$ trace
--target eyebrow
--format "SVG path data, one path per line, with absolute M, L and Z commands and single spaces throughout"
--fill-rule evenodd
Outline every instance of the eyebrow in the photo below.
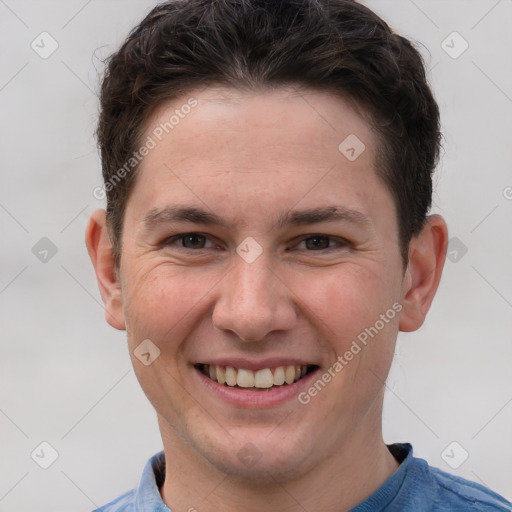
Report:
M 282 228 L 291 225 L 296 226 L 313 224 L 322 222 L 345 221 L 364 227 L 370 227 L 372 223 L 369 217 L 359 211 L 338 206 L 327 206 L 301 210 L 292 210 L 279 215 L 274 227 Z M 192 206 L 176 205 L 170 205 L 163 208 L 154 208 L 147 213 L 142 221 L 146 229 L 150 230 L 162 224 L 171 224 L 177 222 L 187 222 L 206 225 L 210 226 L 214 225 L 228 228 L 228 223 L 218 215 L 201 208 Z
M 323 222 L 336 221 L 347 221 L 365 227 L 370 227 L 372 223 L 369 217 L 359 211 L 338 206 L 327 206 L 297 211 L 293 210 L 279 216 L 276 225 L 278 227 L 283 227 L 287 225 L 305 225 Z
M 207 225 L 218 225 L 226 228 L 226 223 L 220 216 L 197 207 L 178 205 L 170 205 L 160 209 L 156 208 L 149 211 L 144 217 L 143 222 L 146 229 L 151 229 L 163 224 L 169 224 L 177 222 L 188 222 Z

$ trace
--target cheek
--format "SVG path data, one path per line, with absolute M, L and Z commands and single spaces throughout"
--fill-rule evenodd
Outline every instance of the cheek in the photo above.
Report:
M 393 290 L 390 290 L 390 284 L 383 279 L 381 274 L 360 266 L 350 266 L 346 265 L 330 273 L 319 273 L 315 276 L 309 275 L 296 279 L 302 302 L 308 307 L 304 311 L 311 311 L 317 319 L 315 323 L 324 327 L 328 338 L 339 335 L 344 339 L 357 336 L 360 331 L 369 325 L 373 325 L 381 313 L 385 312 L 392 305 Z
M 398 331 L 398 314 L 393 308 L 393 304 L 397 305 L 394 284 L 378 273 L 367 268 L 346 266 L 343 270 L 331 275 L 324 274 L 314 279 L 310 278 L 303 281 L 303 290 L 301 294 L 305 307 L 303 312 L 311 312 L 310 322 L 315 325 L 333 362 L 340 356 L 345 358 L 341 373 L 343 377 L 336 379 L 337 385 L 344 386 L 347 379 L 357 381 L 360 391 L 365 390 L 370 394 L 380 386 L 379 379 L 385 380 L 392 359 L 395 341 Z
M 396 302 L 390 283 L 370 270 L 354 267 L 350 272 L 347 266 L 343 271 L 330 275 L 323 275 L 316 279 L 304 280 L 301 296 L 305 304 L 304 312 L 311 311 L 310 321 L 316 328 L 332 363 L 328 386 L 334 391 L 330 393 L 319 393 L 315 399 L 319 410 L 337 410 L 342 415 L 353 414 L 358 417 L 371 407 L 381 391 L 391 364 L 398 328 L 398 315 L 392 307 Z M 385 315 L 385 320 L 381 320 L 381 315 Z
M 192 275 L 191 271 L 185 272 L 181 269 L 173 268 L 169 265 L 161 264 L 147 268 L 141 267 L 126 280 L 130 284 L 123 291 L 123 299 L 129 344 L 136 343 L 139 338 L 150 338 L 167 350 L 173 346 L 172 339 L 180 339 L 180 334 L 201 307 L 202 301 L 207 300 L 208 291 L 215 287 L 216 280 L 210 276 L 205 276 Z

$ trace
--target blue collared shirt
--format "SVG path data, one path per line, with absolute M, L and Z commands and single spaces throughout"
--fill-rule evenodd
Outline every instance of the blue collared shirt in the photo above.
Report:
M 425 460 L 414 457 L 411 444 L 394 444 L 387 447 L 401 465 L 382 486 L 365 500 L 349 512 L 464 512 L 468 511 L 489 512 L 511 512 L 512 503 L 482 485 L 447 473 L 428 465 Z M 165 475 L 165 465 L 164 452 L 159 452 L 146 463 L 139 486 L 94 512 L 172 512 L 162 501 L 159 490 Z

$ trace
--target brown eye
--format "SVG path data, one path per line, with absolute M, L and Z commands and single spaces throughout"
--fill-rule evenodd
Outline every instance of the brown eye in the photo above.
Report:
M 304 240 L 306 248 L 309 250 L 320 250 L 329 249 L 331 241 L 329 237 L 325 236 L 314 236 Z
M 197 234 L 188 234 L 180 237 L 182 241 L 182 246 L 186 248 L 195 249 L 200 249 L 204 248 L 206 240 L 205 236 Z
M 335 250 L 345 250 L 350 246 L 350 242 L 343 238 L 326 235 L 316 234 L 302 238 L 296 247 L 296 249 L 309 252 L 315 251 L 318 252 L 325 251 L 326 253 Z

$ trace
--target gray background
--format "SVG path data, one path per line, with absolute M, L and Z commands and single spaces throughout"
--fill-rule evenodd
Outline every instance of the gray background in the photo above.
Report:
M 113 329 L 104 321 L 102 304 L 84 242 L 84 232 L 89 213 L 104 204 L 93 197 L 92 190 L 101 184 L 100 166 L 93 136 L 97 112 L 97 73 L 102 70 L 101 60 L 112 51 L 155 2 L 116 0 L 29 1 L 0 0 L 0 148 L 1 160 L 0 217 L 2 238 L 0 288 L 2 339 L 0 402 L 0 512 L 87 511 L 108 501 L 136 485 L 145 461 L 162 447 L 154 412 L 139 388 L 128 357 L 124 334 Z M 452 261 L 447 262 L 440 289 L 425 325 L 417 333 L 400 334 L 395 361 L 387 386 L 384 420 L 386 442 L 410 441 L 418 455 L 444 470 L 481 482 L 512 500 L 512 391 L 510 369 L 512 358 L 511 331 L 512 177 L 511 173 L 512 91 L 511 43 L 512 7 L 511 0 L 448 1 L 376 0 L 367 2 L 398 31 L 421 42 L 441 109 L 445 140 L 443 160 L 436 177 L 435 211 L 444 215 L 450 227 Z M 48 31 L 60 46 L 45 60 L 30 47 L 33 40 L 42 47 L 40 32 Z M 56 255 L 40 253 L 32 248 L 45 236 L 57 247 Z M 59 454 L 48 470 L 38 465 L 51 462 L 51 450 L 39 444 L 46 440 Z M 458 58 L 465 41 L 451 33 L 456 31 L 470 46 Z M 470 455 L 456 470 L 449 466 L 462 460 L 466 452 Z M 44 49 L 52 48 L 45 38 Z

